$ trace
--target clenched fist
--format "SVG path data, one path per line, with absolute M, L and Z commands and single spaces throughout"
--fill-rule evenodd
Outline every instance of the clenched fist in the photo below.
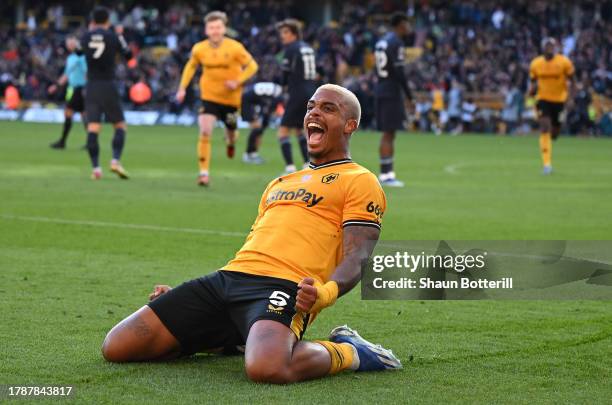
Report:
M 167 285 L 156 285 L 153 292 L 149 295 L 149 300 L 151 301 L 155 299 L 161 295 L 172 289 L 173 288 Z
M 298 285 L 298 292 L 296 298 L 296 304 L 295 309 L 298 311 L 308 313 L 315 313 L 319 312 L 324 308 L 328 307 L 334 304 L 338 296 L 338 284 L 334 281 L 330 281 L 325 284 L 322 284 L 312 278 L 304 278 Z

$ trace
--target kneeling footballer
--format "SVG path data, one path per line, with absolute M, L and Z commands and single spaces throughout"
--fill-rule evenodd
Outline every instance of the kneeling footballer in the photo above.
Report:
M 257 217 L 243 246 L 223 268 L 209 275 L 186 282 L 175 288 L 156 286 L 149 303 L 117 324 L 106 336 L 102 350 L 105 360 L 116 362 L 165 360 L 200 352 L 232 352 L 244 349 L 246 374 L 251 381 L 283 384 L 318 378 L 344 370 L 369 371 L 401 368 L 401 364 L 391 351 L 369 342 L 347 326 L 336 327 L 326 341 L 302 341 L 305 330 L 321 310 L 334 304 L 339 297 L 347 293 L 359 283 L 362 266 L 370 256 L 380 233 L 382 216 L 386 208 L 386 197 L 375 175 L 350 159 L 349 138 L 358 128 L 361 112 L 360 103 L 351 91 L 336 85 L 327 84 L 318 88 L 307 104 L 304 122 L 311 162 L 308 168 L 275 179 L 269 183 L 261 198 Z

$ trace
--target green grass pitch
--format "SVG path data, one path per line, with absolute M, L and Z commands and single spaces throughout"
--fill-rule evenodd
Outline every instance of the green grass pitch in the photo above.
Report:
M 307 332 L 306 339 L 323 338 L 335 326 L 347 323 L 371 340 L 393 349 L 405 363 L 402 372 L 346 374 L 290 386 L 255 385 L 246 380 L 241 357 L 199 356 L 170 363 L 117 365 L 104 363 L 99 351 L 105 333 L 118 321 L 144 304 L 154 283 L 176 284 L 219 268 L 238 250 L 255 216 L 259 197 L 268 181 L 282 169 L 274 131 L 266 132 L 262 152 L 269 164 L 255 167 L 225 158 L 221 130 L 214 133 L 211 189 L 196 187 L 196 128 L 130 127 L 123 161 L 133 178 L 122 182 L 109 173 L 111 128 L 105 127 L 100 138 L 105 175 L 101 182 L 91 182 L 87 154 L 79 149 L 85 138 L 82 128 L 75 125 L 66 151 L 52 151 L 47 145 L 58 136 L 61 126 L 1 122 L 0 131 L 0 384 L 75 384 L 74 403 L 208 402 L 213 403 L 602 403 L 612 399 L 612 307 L 609 301 L 475 301 L 423 302 L 362 301 L 357 289 L 326 311 Z M 562 139 L 553 146 L 554 175 L 542 177 L 536 137 L 461 136 L 456 137 L 401 134 L 396 143 L 396 171 L 408 187 L 387 190 L 388 204 L 382 239 L 612 239 L 612 142 L 604 139 Z M 376 172 L 378 134 L 362 131 L 354 135 L 352 153 L 355 160 Z M 243 151 L 247 131 L 242 130 L 238 150 Z

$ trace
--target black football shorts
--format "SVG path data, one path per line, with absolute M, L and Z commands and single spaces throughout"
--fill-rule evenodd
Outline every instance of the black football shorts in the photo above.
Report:
M 104 81 L 91 81 L 86 84 L 85 104 L 85 108 L 87 116 L 87 121 L 93 123 L 101 123 L 103 114 L 107 122 L 116 123 L 124 121 L 124 116 L 120 101 L 120 96 L 113 81 Z
M 268 102 L 263 102 L 258 104 L 250 103 L 243 103 L 241 106 L 241 116 L 244 122 L 250 122 L 261 120 L 261 127 L 265 129 L 269 124 L 272 113 L 272 105 Z
M 85 104 L 83 92 L 84 88 L 81 86 L 77 86 L 72 89 L 72 94 L 66 105 L 66 106 L 74 111 L 79 112 L 84 112 Z
M 385 132 L 390 131 L 404 130 L 404 122 L 406 118 L 405 108 L 403 98 L 396 99 L 394 98 L 378 98 L 375 100 L 376 108 L 376 116 L 377 130 Z
M 201 104 L 197 114 L 210 114 L 215 116 L 219 120 L 223 122 L 227 129 L 231 130 L 235 130 L 237 128 L 238 112 L 236 107 L 222 104 L 206 100 L 201 100 Z
M 536 106 L 537 112 L 539 117 L 549 117 L 553 126 L 559 126 L 560 122 L 559 118 L 564 106 L 564 104 L 560 102 L 554 102 L 543 100 L 538 100 Z
M 237 347 L 245 345 L 251 325 L 259 320 L 273 320 L 288 326 L 301 340 L 309 320 L 309 314 L 296 313 L 294 307 L 296 302 L 297 284 L 287 280 L 237 272 L 220 270 L 206 276 L 186 282 L 151 301 L 148 305 L 180 343 L 182 354 L 187 355 L 207 350 L 223 348 L 223 352 L 227 354 L 235 353 Z
M 281 125 L 290 128 L 303 128 L 307 105 L 312 93 L 301 92 L 292 94 L 290 92 L 289 98 L 285 106 L 285 110 L 281 120 Z
M 255 103 L 250 102 L 243 99 L 241 106 L 241 116 L 243 121 L 250 122 L 258 120 L 260 118 L 261 106 Z

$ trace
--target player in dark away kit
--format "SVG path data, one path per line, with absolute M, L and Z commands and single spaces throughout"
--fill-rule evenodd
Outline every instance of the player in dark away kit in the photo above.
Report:
M 251 164 L 263 164 L 264 160 L 259 156 L 258 152 L 261 136 L 268 126 L 271 116 L 274 112 L 276 107 L 281 100 L 282 88 L 279 84 L 272 82 L 257 82 L 245 89 L 242 96 L 241 111 L 242 119 L 248 122 L 251 130 L 248 138 L 246 151 L 243 156 L 243 162 Z
M 87 130 L 88 134 L 87 147 L 93 168 L 92 179 L 97 180 L 102 177 L 102 170 L 99 163 L 99 148 L 98 137 L 102 120 L 103 113 L 107 122 L 111 122 L 115 130 L 112 142 L 112 153 L 111 170 L 124 180 L 129 176 L 120 163 L 126 135 L 126 125 L 118 91 L 114 82 L 116 65 L 115 58 L 118 53 L 122 54 L 127 60 L 131 57 L 131 53 L 122 35 L 123 27 L 115 27 L 115 33 L 110 29 L 109 12 L 105 7 L 96 7 L 92 13 L 93 20 L 90 26 L 90 30 L 81 41 L 82 47 L 86 57 L 88 69 L 88 78 L 86 88 L 86 112 L 88 120 Z
M 316 67 L 314 50 L 301 39 L 301 23 L 294 19 L 286 19 L 277 25 L 282 42 L 285 47 L 282 65 L 283 75 L 282 85 L 287 86 L 288 97 L 278 134 L 281 150 L 285 163 L 285 173 L 290 173 L 296 171 L 293 160 L 291 143 L 289 137 L 291 129 L 295 130 L 305 166 L 308 162 L 307 142 L 303 132 L 303 119 L 306 109 L 306 104 L 316 88 Z
M 391 24 L 392 30 L 388 32 L 376 43 L 375 50 L 377 84 L 375 89 L 377 130 L 383 131 L 380 146 L 380 171 L 379 180 L 383 186 L 398 187 L 403 187 L 404 183 L 396 179 L 393 169 L 393 162 L 395 131 L 404 129 L 404 121 L 406 120 L 404 94 L 411 103 L 412 97 L 404 72 L 405 57 L 404 52 L 404 44 L 401 38 L 408 32 L 408 19 L 406 15 L 401 13 L 394 13 L 391 18 Z

